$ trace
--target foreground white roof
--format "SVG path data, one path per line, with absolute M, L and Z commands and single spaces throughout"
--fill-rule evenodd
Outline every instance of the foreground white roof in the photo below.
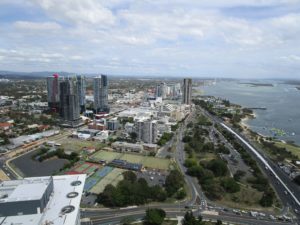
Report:
M 50 199 L 43 213 L 38 214 L 26 215 L 4 217 L 0 217 L 0 225 L 9 225 L 13 224 L 24 225 L 49 225 L 47 224 L 56 225 L 76 225 L 80 215 L 80 203 L 85 180 L 86 174 L 81 174 L 79 175 L 73 175 L 53 176 L 54 187 L 54 191 L 50 198 Z M 62 208 L 66 206 L 73 206 L 74 210 L 69 213 L 62 213 Z M 79 195 L 73 198 L 68 198 L 67 195 L 72 192 L 77 192 Z M 71 183 L 75 181 L 80 181 L 78 186 L 72 186 Z M 38 178 L 26 178 L 26 180 L 36 179 Z M 50 177 L 39 177 L 42 179 L 48 178 Z

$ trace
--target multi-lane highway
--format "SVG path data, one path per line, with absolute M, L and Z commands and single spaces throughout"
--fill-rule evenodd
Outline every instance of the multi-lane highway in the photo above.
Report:
M 82 225 L 89 225 L 120 224 L 120 221 L 125 218 L 131 218 L 135 220 L 142 220 L 145 215 L 145 210 L 149 207 L 147 206 L 135 208 L 108 210 L 94 211 L 85 210 L 81 212 L 81 217 L 84 218 L 90 217 L 90 220 L 85 220 L 85 222 L 82 222 Z M 290 223 L 271 220 L 259 220 L 256 218 L 245 215 L 234 215 L 225 213 L 221 213 L 217 215 L 204 213 L 201 213 L 203 219 L 215 221 L 220 220 L 228 222 L 235 224 L 256 225 L 287 225 Z M 167 217 L 171 218 L 175 218 L 179 216 L 183 217 L 187 209 L 183 207 L 178 207 L 173 205 L 172 207 L 160 206 L 162 205 L 155 206 L 148 206 L 150 207 L 157 207 L 162 208 L 167 212 Z M 194 209 L 194 215 L 198 215 L 199 211 L 196 209 Z

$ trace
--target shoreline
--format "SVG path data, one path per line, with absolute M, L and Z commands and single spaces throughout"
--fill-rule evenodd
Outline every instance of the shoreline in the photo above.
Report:
M 251 126 L 246 123 L 250 120 L 256 119 L 257 118 L 257 114 L 253 111 L 254 112 L 250 115 L 246 115 L 243 119 L 242 117 L 240 124 L 241 126 L 251 130 Z
M 240 125 L 241 126 L 243 131 L 242 132 L 251 139 L 253 139 L 258 142 L 259 138 L 263 138 L 266 139 L 270 137 L 273 138 L 273 142 L 282 147 L 286 148 L 287 150 L 287 151 L 291 152 L 300 157 L 300 152 L 299 154 L 300 146 L 300 145 L 296 143 L 290 143 L 286 140 L 284 140 L 279 137 L 273 137 L 265 135 L 264 135 L 253 130 L 250 125 L 247 124 L 247 121 L 251 120 L 249 119 L 254 119 L 256 118 L 256 114 L 254 112 L 252 115 L 248 115 L 244 118 L 241 120 Z

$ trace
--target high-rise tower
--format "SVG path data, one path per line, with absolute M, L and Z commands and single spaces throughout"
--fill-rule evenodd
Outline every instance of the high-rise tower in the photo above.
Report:
M 75 127 L 79 125 L 81 121 L 80 114 L 80 109 L 77 89 L 76 80 L 68 78 L 63 80 L 60 84 L 60 116 L 64 125 L 66 126 Z
M 53 74 L 53 76 L 51 76 L 47 77 L 47 99 L 48 105 L 50 110 L 54 111 L 58 111 L 59 109 L 59 78 L 58 74 Z
M 85 100 L 86 92 L 86 81 L 84 76 L 78 76 L 76 77 L 77 79 L 77 90 L 79 102 L 80 107 L 80 111 L 82 114 L 85 110 L 86 98 Z
M 109 112 L 108 97 L 108 80 L 106 75 L 101 75 L 101 77 L 95 77 L 94 80 L 94 109 L 96 113 L 103 112 Z
M 191 104 L 192 94 L 192 79 L 188 78 L 184 78 L 183 83 L 183 98 L 182 100 L 183 104 L 187 104 L 189 105 Z
M 166 98 L 166 84 L 163 82 L 159 84 L 156 86 L 156 97 L 159 97 Z

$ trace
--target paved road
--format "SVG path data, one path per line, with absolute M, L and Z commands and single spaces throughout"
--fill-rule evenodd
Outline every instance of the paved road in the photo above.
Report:
M 135 220 L 142 220 L 145 215 L 145 210 L 149 207 L 146 206 L 132 209 L 119 209 L 107 211 L 98 212 L 84 211 L 81 212 L 81 217 L 84 218 L 89 217 L 92 219 L 89 221 L 80 223 L 83 225 L 100 224 L 102 225 L 107 224 L 119 224 L 122 219 L 130 217 Z M 233 216 L 230 214 L 222 213 L 218 215 L 209 215 L 197 210 L 193 210 L 194 215 L 198 217 L 199 213 L 202 215 L 203 219 L 207 219 L 215 221 L 219 219 L 223 221 L 239 224 L 256 225 L 287 225 L 291 223 L 277 221 L 267 220 L 259 220 L 255 218 L 245 215 L 240 216 L 238 215 Z M 174 218 L 178 216 L 184 216 L 186 210 L 183 208 L 174 207 L 174 205 L 171 207 L 159 207 L 164 209 L 167 213 L 167 217 Z

